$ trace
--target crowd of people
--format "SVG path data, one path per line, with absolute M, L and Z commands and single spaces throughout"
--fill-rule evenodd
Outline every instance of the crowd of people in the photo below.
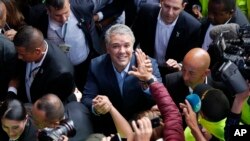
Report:
M 45 140 L 68 141 L 154 141 L 158 140 L 171 141 L 184 141 L 233 140 L 231 127 L 240 124 L 250 125 L 250 100 L 249 77 L 242 80 L 231 79 L 231 75 L 223 76 L 229 80 L 246 86 L 240 91 L 234 92 L 225 81 L 214 79 L 213 75 L 215 58 L 216 53 L 211 45 L 214 39 L 210 37 L 210 31 L 219 25 L 234 23 L 242 27 L 249 25 L 250 18 L 250 2 L 242 0 L 30 0 L 0 0 L 0 125 L 0 140 L 7 141 L 41 141 Z M 194 102 L 187 99 L 190 94 L 197 94 L 200 102 L 198 111 L 194 110 Z

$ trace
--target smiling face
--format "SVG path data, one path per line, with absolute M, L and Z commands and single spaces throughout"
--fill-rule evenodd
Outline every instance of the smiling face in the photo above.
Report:
M 162 0 L 161 5 L 162 8 L 161 13 L 161 17 L 163 21 L 167 24 L 169 24 L 173 23 L 182 11 L 184 8 L 185 7 L 183 3 L 183 0 Z
M 110 41 L 107 45 L 107 53 L 110 54 L 111 59 L 114 65 L 118 72 L 120 72 L 125 69 L 125 68 L 129 63 L 132 57 L 133 48 L 133 44 L 132 39 L 129 35 L 123 34 L 112 34 L 110 37 Z
M 24 131 L 27 120 L 27 119 L 19 121 L 15 120 L 11 120 L 6 118 L 2 118 L 4 119 L 1 119 L 2 125 L 3 130 L 6 132 L 11 140 L 15 140 L 19 138 L 23 132 Z

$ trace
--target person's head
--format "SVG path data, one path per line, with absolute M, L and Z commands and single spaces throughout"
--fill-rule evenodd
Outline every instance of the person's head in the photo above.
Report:
M 46 127 L 50 128 L 54 128 L 60 124 L 60 121 L 64 119 L 64 106 L 60 99 L 56 95 L 52 94 L 48 94 L 40 98 L 33 104 L 32 111 L 32 118 L 36 127 L 39 129 L 42 129 Z
M 135 38 L 133 33 L 129 27 L 125 25 L 121 24 L 118 24 L 111 26 L 106 32 L 105 36 L 106 48 L 108 54 L 110 55 L 112 62 L 117 70 L 118 71 L 120 72 L 121 71 L 128 65 L 132 57 L 133 50 L 133 46 L 135 41 Z
M 161 17 L 163 21 L 167 24 L 169 24 L 173 23 L 182 11 L 184 10 L 186 3 L 184 0 L 161 0 Z
M 46 0 L 45 3 L 47 8 L 47 12 L 50 18 L 56 22 L 60 25 L 63 25 L 68 19 L 70 15 L 70 5 L 69 0 Z
M 201 106 L 200 115 L 201 113 L 202 118 L 210 122 L 216 122 L 220 121 L 225 118 L 226 118 L 230 110 L 230 105 L 228 99 L 224 93 L 220 90 L 212 87 L 207 84 L 199 84 L 194 88 L 194 92 L 195 92 L 200 96 L 201 102 L 202 103 Z
M 0 108 L 0 114 L 2 129 L 6 132 L 10 139 L 15 140 L 19 138 L 22 134 L 25 128 L 28 116 L 25 109 L 24 105 L 19 101 L 15 99 L 13 100 L 8 100 L 3 103 Z
M 197 84 L 204 83 L 205 80 L 207 75 L 210 73 L 209 67 L 210 63 L 210 57 L 206 50 L 205 50 L 201 48 L 193 48 L 184 56 L 183 63 L 182 71 L 183 75 L 183 78 L 186 85 L 192 88 L 194 88 Z
M 47 47 L 46 46 L 42 32 L 35 28 L 31 26 L 25 26 L 18 30 L 18 31 L 13 40 L 15 46 L 18 54 L 18 58 L 22 60 L 27 62 L 31 62 L 36 61 L 34 62 L 40 61 L 44 54 L 44 51 L 45 53 Z
M 1 1 L 0 2 L 0 29 L 4 28 L 5 24 L 6 24 L 6 20 L 7 12 L 5 4 Z
M 235 0 L 209 0 L 208 5 L 208 19 L 211 23 L 211 24 L 215 25 L 224 24 L 233 16 L 235 12 L 236 4 Z
M 16 1 L 14 0 L 3 0 L 1 1 L 5 4 L 7 12 L 7 18 L 6 20 L 9 25 L 12 25 L 18 27 L 16 26 L 20 26 L 22 25 L 24 21 L 24 17 L 22 13 L 21 13 L 17 7 Z

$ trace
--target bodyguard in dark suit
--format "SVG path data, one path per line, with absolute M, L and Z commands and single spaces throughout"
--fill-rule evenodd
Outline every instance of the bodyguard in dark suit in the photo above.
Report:
M 199 84 L 204 84 L 202 83 L 208 84 L 215 88 L 222 90 L 226 95 L 231 102 L 232 102 L 233 99 L 232 94 L 226 86 L 221 82 L 214 81 L 210 74 L 209 63 L 210 65 L 210 58 L 207 52 L 204 50 L 200 48 L 194 48 L 187 53 L 184 58 L 183 63 L 182 71 L 177 72 L 169 74 L 165 76 L 165 80 L 166 80 L 165 84 L 170 94 L 177 106 L 180 104 L 178 103 L 183 103 L 187 95 L 193 92 L 193 88 L 194 88 Z
M 16 47 L 18 54 L 18 58 L 24 61 L 22 70 L 20 72 L 20 89 L 18 92 L 18 97 L 24 101 L 22 102 L 28 102 L 33 103 L 39 98 L 48 93 L 55 93 L 62 101 L 66 101 L 73 91 L 75 87 L 74 83 L 73 74 L 73 68 L 67 57 L 65 55 L 59 48 L 49 42 L 44 40 L 42 33 L 37 29 L 30 26 L 25 26 L 19 31 L 17 33 L 13 41 Z
M 161 0 L 161 7 L 157 4 L 153 5 L 153 4 L 148 5 L 146 4 L 141 7 L 133 29 L 135 35 L 136 41 L 136 45 L 139 44 L 141 49 L 147 54 L 151 57 L 153 57 L 157 60 L 158 64 L 161 68 L 160 70 L 162 75 L 177 70 L 181 67 L 177 64 L 182 61 L 185 54 L 191 49 L 198 45 L 200 30 L 200 25 L 199 21 L 183 10 L 185 6 L 185 2 L 182 0 Z
M 179 107 L 179 103 L 183 103 L 185 100 L 187 95 L 191 93 L 193 93 L 193 89 L 199 84 L 208 84 L 215 88 L 222 90 L 225 93 L 226 97 L 232 101 L 233 99 L 232 95 L 222 82 L 214 82 L 210 75 L 210 68 L 209 70 L 210 59 L 209 55 L 204 49 L 200 48 L 192 48 L 185 56 L 183 62 L 183 66 L 181 71 L 165 75 L 165 85 L 169 92 L 173 100 L 178 107 Z M 183 127 L 186 127 L 186 125 L 184 117 L 183 118 Z
M 82 102 L 91 110 L 93 114 L 94 125 L 95 132 L 103 132 L 108 135 L 117 132 L 114 126 L 111 116 L 107 113 L 110 106 L 108 104 L 104 104 L 101 106 L 97 106 L 93 101 L 97 95 L 106 95 L 112 104 L 127 120 L 131 119 L 133 115 L 141 111 L 151 108 L 155 103 L 150 94 L 148 90 L 146 84 L 142 86 L 142 82 L 137 78 L 127 74 L 132 68 L 132 66 L 137 66 L 136 58 L 133 52 L 134 36 L 130 28 L 124 25 L 120 24 L 116 24 L 111 27 L 106 33 L 105 37 L 106 43 L 107 54 L 102 55 L 94 59 L 92 59 L 90 67 L 86 84 L 84 88 Z M 159 73 L 158 66 L 155 60 L 151 59 L 153 71 L 153 76 L 161 82 L 161 78 Z

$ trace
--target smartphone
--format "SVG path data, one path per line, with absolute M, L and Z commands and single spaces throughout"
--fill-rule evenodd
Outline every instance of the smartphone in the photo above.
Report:
M 160 117 L 156 117 L 152 119 L 151 118 L 151 122 L 152 128 L 156 128 L 156 127 L 160 126 L 161 118 Z

